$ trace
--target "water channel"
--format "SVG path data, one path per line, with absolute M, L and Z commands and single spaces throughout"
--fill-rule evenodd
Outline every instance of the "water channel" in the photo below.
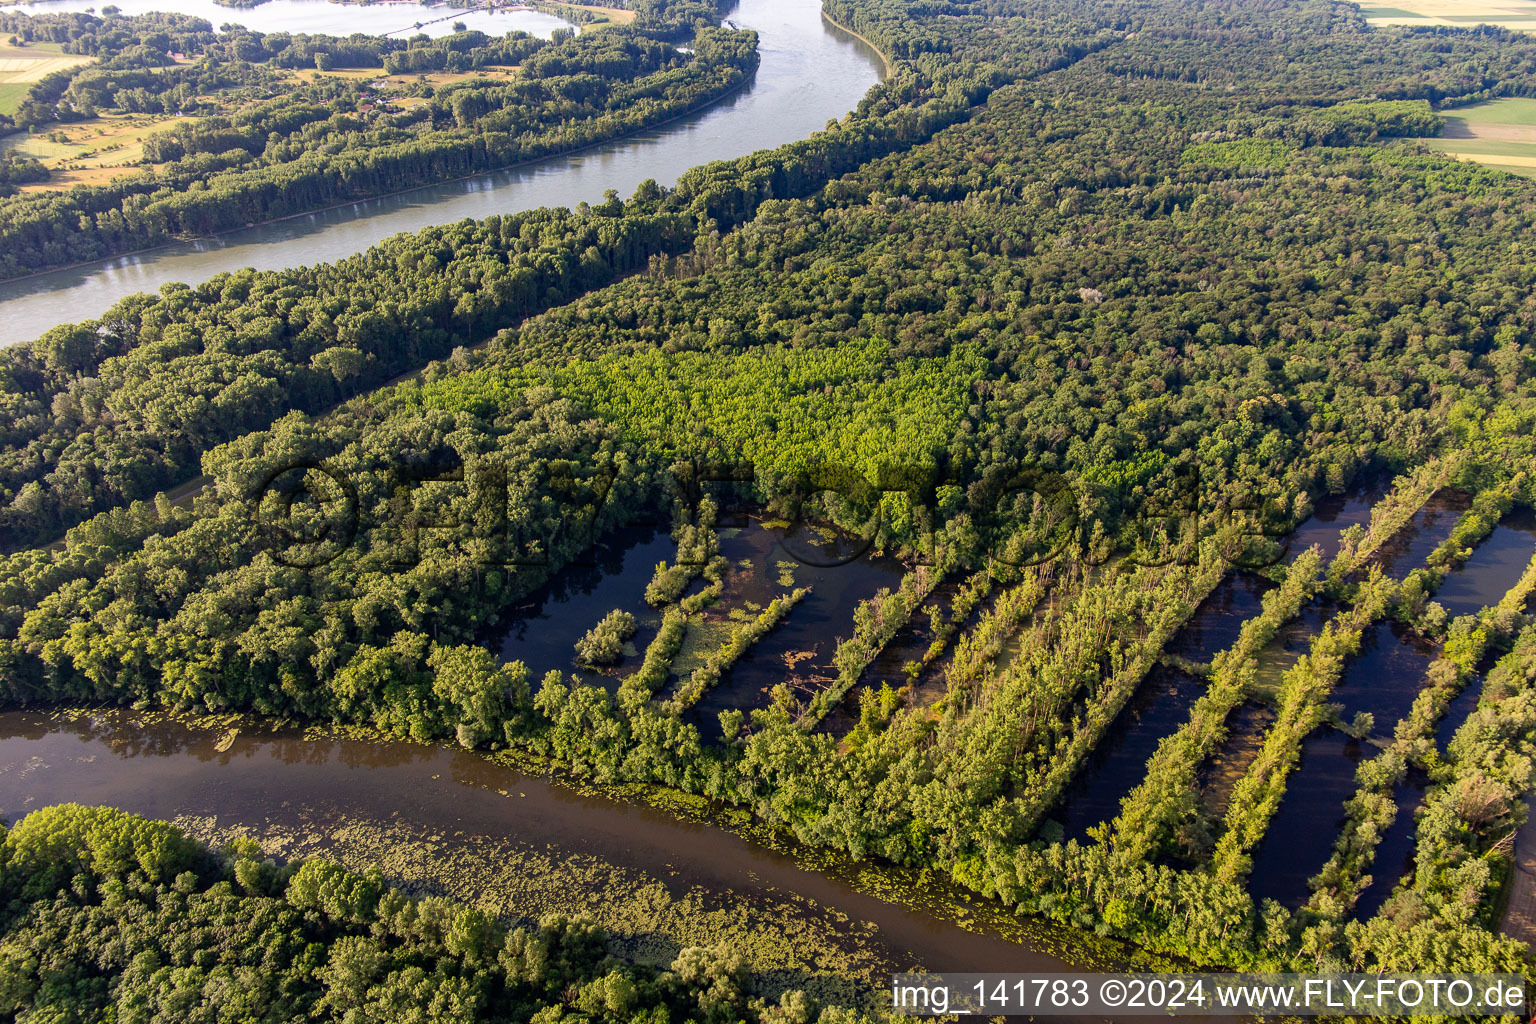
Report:
M 276 269 L 340 260 L 390 236 L 434 225 L 531 209 L 600 201 L 610 187 L 626 197 L 646 178 L 670 185 L 688 168 L 805 138 L 847 114 L 884 72 L 880 55 L 822 18 L 818 0 L 743 0 L 725 16 L 734 24 L 758 31 L 761 66 L 745 88 L 703 111 L 633 135 L 562 156 L 152 250 L 0 284 L 0 345 L 30 340 L 55 325 L 99 316 L 126 295 L 155 291 L 169 282 L 201 283 L 219 273 L 250 267 Z M 325 11 L 319 23 L 339 22 L 372 31 L 423 19 L 401 5 L 339 6 L 316 0 L 275 0 L 252 11 L 225 10 L 211 21 L 287 28 L 255 17 L 267 8 Z M 203 12 L 212 0 L 136 0 L 140 7 Z M 88 0 L 63 0 L 30 8 L 40 11 L 90 6 Z M 502 31 L 524 27 L 513 15 L 486 15 Z M 440 16 L 451 8 L 420 8 Z
M 508 852 L 513 844 L 541 851 L 558 869 L 569 863 L 574 886 L 579 864 L 595 858 L 660 880 L 672 899 L 704 900 L 744 915 L 749 901 L 771 900 L 782 914 L 809 918 L 879 951 L 868 955 L 891 970 L 920 964 L 932 969 L 992 971 L 1074 970 L 1085 946 L 1064 930 L 1039 926 L 1028 946 L 874 897 L 833 871 L 808 871 L 792 856 L 765 848 L 724 829 L 689 821 L 641 804 L 614 800 L 498 765 L 470 752 L 405 743 L 318 739 L 254 729 L 228 736 L 125 710 L 78 714 L 0 713 L 0 814 L 13 821 L 32 809 L 68 801 L 115 806 L 160 819 L 202 819 L 257 834 L 318 832 L 322 850 L 368 822 L 387 831 L 393 824 L 441 849 L 487 841 Z M 596 891 L 587 897 L 595 907 L 619 894 Z M 513 906 L 526 915 L 539 907 Z
M 1294 909 L 1308 898 L 1307 880 L 1325 864 L 1344 819 L 1344 803 L 1356 792 L 1354 769 L 1392 737 L 1397 723 L 1410 711 L 1437 650 L 1395 621 L 1384 620 L 1365 630 L 1360 653 L 1351 661 L 1333 694 L 1345 722 L 1362 712 L 1372 715 L 1371 743 L 1349 738 L 1335 728 L 1323 727 L 1303 741 L 1301 760 L 1288 782 L 1286 797 L 1254 855 L 1250 887 L 1256 899 L 1273 898 Z M 1509 513 L 1463 564 L 1447 576 L 1435 596 L 1453 616 L 1470 614 L 1499 601 L 1525 571 L 1536 548 L 1536 523 L 1526 509 Z M 1416 777 L 1397 787 L 1394 797 L 1399 812 L 1377 848 L 1370 884 L 1356 905 L 1357 916 L 1366 917 L 1381 909 L 1398 878 L 1411 868 L 1416 811 L 1423 798 L 1423 780 Z M 1384 549 L 1391 572 L 1400 576 L 1417 567 L 1447 534 L 1455 520 L 1449 513 L 1466 507 L 1460 495 L 1434 499 Z M 1482 684 L 1476 679 L 1452 701 L 1437 732 L 1437 741 L 1444 745 L 1474 707 Z

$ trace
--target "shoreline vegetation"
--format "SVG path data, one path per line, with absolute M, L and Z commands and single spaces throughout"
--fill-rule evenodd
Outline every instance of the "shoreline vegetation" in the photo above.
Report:
M 609 934 L 587 915 L 554 913 L 510 924 L 475 906 L 434 896 L 412 898 L 388 884 L 377 870 L 353 872 L 324 859 L 276 860 L 248 837 L 228 836 L 215 850 L 174 825 L 107 808 L 64 804 L 37 810 L 6 830 L 0 849 L 7 867 L 1 887 L 7 944 L 22 951 L 47 941 L 47 984 L 38 984 L 36 955 L 8 959 L 9 998 L 16 1004 L 84 1014 L 160 1008 L 163 1013 L 201 1000 L 210 989 L 240 987 L 220 1000 L 220 1011 L 239 1009 L 258 1019 L 390 1019 L 404 1007 L 428 1009 L 439 1019 L 557 1019 L 570 1007 L 589 1020 L 685 1019 L 756 1024 L 850 1024 L 869 1016 L 814 1000 L 796 988 L 769 1002 L 758 995 L 742 952 L 722 943 L 684 946 L 658 963 L 615 957 Z M 167 936 L 196 934 L 196 947 L 172 945 Z
M 679 112 L 662 121 L 633 129 L 626 134 L 584 144 L 578 148 L 537 157 L 498 167 L 475 171 L 456 178 L 434 181 L 368 197 L 372 199 L 388 199 L 443 185 L 470 180 L 481 176 L 515 170 L 560 157 L 574 157 L 635 135 L 650 131 L 698 114 L 732 97 L 751 82 L 750 77 L 742 80 L 733 90 L 701 102 L 697 107 Z M 148 254 L 179 245 L 194 243 L 247 228 L 279 223 L 356 205 L 357 200 L 346 200 L 324 207 L 288 214 L 263 221 L 252 222 L 201 235 L 176 238 L 140 249 L 115 254 L 111 259 L 121 259 Z M 92 259 L 4 279 L 5 282 L 17 282 L 98 264 L 100 259 Z M 28 340 L 13 344 L 29 344 Z
M 249 33 L 215 37 L 196 19 L 172 20 L 179 34 L 169 45 L 202 59 L 155 72 L 127 70 L 121 47 L 97 49 L 98 63 L 44 80 L 0 127 L 40 129 L 54 122 L 125 102 L 137 110 L 186 112 L 187 100 L 169 100 L 194 82 L 200 106 L 192 120 L 143 139 L 143 166 L 101 184 L 44 192 L 0 188 L 0 274 L 7 279 L 134 252 L 564 155 L 691 115 L 739 91 L 757 68 L 756 34 L 721 29 L 712 9 L 700 4 L 694 12 L 716 24 L 696 30 L 681 10 L 610 25 L 604 33 L 574 36 L 558 30 L 549 42 L 517 32 L 498 40 L 473 31 L 433 40 L 297 38 Z M 516 66 L 511 80 L 473 79 L 452 85 L 382 88 L 363 79 L 339 78 L 290 83 L 296 70 L 371 67 L 390 75 Z M 45 33 L 82 46 L 103 23 L 12 16 L 0 29 L 33 38 Z M 37 160 L 22 158 L 0 166 L 25 184 L 48 173 Z M 252 47 L 274 50 L 263 65 L 244 65 L 238 56 Z M 162 26 L 157 15 L 122 20 L 147 35 Z M 58 237 L 56 224 L 75 218 L 80 226 L 67 238 Z M 694 43 L 686 55 L 674 46 L 684 36 Z M 125 74 L 143 95 L 120 88 Z
M 872 52 L 879 56 L 882 63 L 884 77 L 890 77 L 893 72 L 893 66 L 887 54 L 878 47 L 870 40 L 860 33 L 837 20 L 823 8 L 821 14 L 824 20 L 838 29 L 856 39 Z
M 1066 2 L 1047 24 L 1016 16 L 1007 1 L 939 16 L 899 0 L 832 0 L 827 11 L 878 44 L 895 71 L 846 118 L 803 142 L 687 172 L 672 191 L 649 188 L 573 215 L 549 211 L 434 229 L 302 274 L 242 275 L 125 304 L 107 318 L 6 354 L 21 427 L 6 449 L 11 522 L 68 527 L 62 551 L 17 550 L 3 562 L 0 661 L 12 702 L 236 710 L 558 763 L 570 775 L 724 816 L 726 805 L 832 859 L 887 862 L 996 902 L 1005 918 L 1038 918 L 1181 963 L 1264 970 L 1536 971 L 1529 948 L 1494 930 L 1536 751 L 1536 624 L 1524 606 L 1536 574 L 1454 618 L 1434 598 L 1511 510 L 1536 507 L 1536 368 L 1518 244 L 1536 224 L 1529 182 L 1393 145 L 1438 124 L 1435 108 L 1527 74 L 1529 48 L 1501 34 L 1385 32 L 1342 7 L 1138 4 L 1134 32 L 1113 0 Z M 539 678 L 481 643 L 486 625 L 625 523 L 670 521 L 679 552 L 705 550 L 701 477 L 785 521 L 822 521 L 958 575 L 992 580 L 928 611 L 931 634 L 956 646 L 930 701 L 869 672 L 940 580 L 850 600 L 815 626 L 837 651 L 829 678 L 800 678 L 812 641 L 781 650 L 777 683 L 734 687 L 721 655 L 694 689 L 733 694 L 715 744 L 683 705 L 656 699 L 679 645 L 674 627 L 646 650 L 646 685 L 613 691 L 558 668 Z M 1122 815 L 1072 836 L 1051 816 L 1074 771 L 1104 745 L 1169 643 L 1218 624 L 1236 631 L 1183 658 L 1205 695 L 1155 748 L 1166 779 L 1132 770 Z M 1305 808 L 1318 830 L 1347 819 L 1305 890 L 1259 900 L 1249 886 L 1254 860 L 1282 805 Z M 1341 532 L 1334 557 L 1282 561 L 1273 540 L 1308 521 L 1315 503 L 1378 474 L 1395 480 L 1365 525 Z M 1369 915 L 1354 909 L 1369 878 L 1398 784 L 1423 780 L 1412 870 Z M 1331 731 L 1372 749 L 1339 807 L 1298 783 L 1302 744 Z M 1226 807 L 1211 813 L 1200 778 L 1245 703 L 1273 711 Z M 1349 688 L 1367 631 L 1392 621 L 1426 658 L 1392 686 Z M 1321 598 L 1328 612 L 1277 681 L 1258 677 L 1278 629 Z M 820 590 L 788 612 L 731 627 L 748 659 L 801 623 Z M 1212 623 L 1212 599 L 1232 576 L 1261 577 L 1276 595 Z M 214 481 L 189 510 L 155 498 L 155 478 L 183 479 L 197 465 Z M 292 509 L 301 493 L 304 533 L 276 548 L 261 502 Z M 844 737 L 806 728 L 858 687 L 859 720 Z M 693 597 L 660 568 L 656 595 L 675 627 Z M 1467 497 L 1438 533 L 1420 528 L 1438 490 Z M 373 512 L 333 547 L 328 516 L 351 505 Z M 465 535 L 424 550 L 421 526 L 452 521 Z M 401 452 L 421 456 L 419 487 L 400 499 Z M 1451 702 L 1481 675 L 1477 703 L 1447 722 Z M 379 390 L 377 384 L 425 364 L 420 378 Z M 1412 558 L 1383 560 L 1389 534 Z M 496 343 L 463 348 L 500 323 Z
M 605 784 L 571 774 L 567 766 L 521 749 L 474 753 L 475 757 L 510 773 L 505 785 L 515 790 L 517 776 L 532 776 L 580 796 L 651 808 L 679 824 L 718 829 L 769 853 L 788 857 L 796 866 L 849 885 L 854 891 L 927 917 L 1065 959 L 1082 969 L 1176 971 L 1179 962 L 1035 918 L 1019 916 L 988 899 L 960 889 L 942 877 L 869 858 L 854 861 L 835 851 L 803 845 L 788 831 L 755 818 L 745 810 L 658 785 Z M 254 840 L 280 866 L 321 857 L 356 872 L 380 871 L 385 882 L 414 896 L 444 896 L 491 913 L 508 926 L 536 924 L 547 913 L 570 912 L 580 899 L 562 905 L 553 891 L 576 884 L 572 878 L 548 887 L 522 884 L 523 897 L 509 901 L 494 881 L 509 870 L 504 858 L 515 858 L 513 874 L 553 870 L 525 837 L 505 847 L 474 852 L 491 837 L 468 835 L 453 841 L 397 820 L 379 821 L 347 811 L 344 794 L 337 796 L 341 817 L 334 829 L 308 829 L 277 821 L 261 827 L 192 815 L 175 818 L 171 823 L 213 847 Z M 119 708 L 38 708 L 49 719 L 66 722 L 92 718 L 104 711 L 130 716 L 125 739 L 137 724 L 169 723 L 218 741 L 214 749 L 226 751 L 237 737 L 320 743 L 347 740 L 391 747 L 403 745 L 399 739 L 366 727 L 326 727 L 232 715 L 203 715 L 166 712 L 125 712 Z M 867 1013 L 877 1008 L 886 970 L 906 969 L 906 960 L 870 964 L 875 973 L 845 980 L 844 1002 Z M 635 934 L 613 922 L 607 926 L 613 940 L 626 943 L 627 960 L 649 962 L 642 921 L 635 919 Z M 785 962 L 748 955 L 754 974 L 778 976 L 808 955 L 798 946 Z M 632 868 L 642 878 L 652 869 L 645 865 L 605 862 L 600 852 L 584 855 L 610 882 Z M 701 923 L 676 935 L 677 943 L 719 937 Z M 840 914 L 835 905 L 818 908 L 800 896 L 798 915 Z M 811 991 L 821 997 L 840 988 L 834 975 L 811 983 Z M 603 889 L 604 903 L 625 904 L 631 883 L 622 892 Z M 770 917 L 759 928 L 791 927 Z M 637 906 L 644 906 L 644 881 L 636 891 Z M 528 889 L 547 893 L 542 900 L 525 896 Z M 406 748 L 453 749 L 405 742 Z M 881 943 L 881 933 L 872 931 L 868 940 Z M 682 901 L 691 906 L 699 897 L 691 894 Z M 711 900 L 727 894 L 706 892 Z M 840 970 L 853 970 L 854 959 Z

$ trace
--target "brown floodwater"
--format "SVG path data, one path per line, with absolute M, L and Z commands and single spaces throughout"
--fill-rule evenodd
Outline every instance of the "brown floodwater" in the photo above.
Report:
M 418 744 L 310 738 L 269 732 L 243 732 L 226 744 L 217 733 L 127 711 L 106 710 L 69 715 L 16 711 L 0 713 L 0 813 L 12 822 L 33 809 L 68 801 L 114 806 L 155 818 L 216 817 L 220 827 L 326 830 L 357 819 L 386 820 L 436 840 L 441 835 L 484 836 L 540 844 L 570 857 L 591 856 L 650 871 L 680 894 L 699 886 L 727 901 L 768 893 L 792 893 L 825 909 L 874 924 L 893 962 L 949 971 L 1069 971 L 1107 968 L 1073 961 L 1073 950 L 1088 949 L 1072 932 L 1041 923 L 1029 929 L 1040 937 L 1026 946 L 869 895 L 836 874 L 804 869 L 792 856 L 770 850 L 719 827 L 682 820 L 655 808 L 576 791 L 559 783 L 504 767 L 466 751 Z

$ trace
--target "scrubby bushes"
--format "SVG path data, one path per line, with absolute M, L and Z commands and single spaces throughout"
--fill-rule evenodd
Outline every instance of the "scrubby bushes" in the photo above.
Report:
M 578 661 L 591 667 L 610 665 L 619 660 L 623 652 L 624 644 L 637 632 L 637 623 L 632 613 L 615 608 L 578 640 L 575 646 Z

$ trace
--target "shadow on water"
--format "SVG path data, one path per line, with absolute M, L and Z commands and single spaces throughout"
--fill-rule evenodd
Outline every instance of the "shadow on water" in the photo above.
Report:
M 1219 652 L 1231 646 L 1237 639 L 1243 624 L 1262 610 L 1262 596 L 1276 585 L 1265 578 L 1246 573 L 1236 572 L 1228 574 L 1194 612 L 1190 619 L 1164 649 L 1167 654 L 1203 663 L 1207 662 Z
M 1312 515 L 1287 538 L 1288 556 L 1293 558 L 1315 544 L 1321 547 L 1325 561 L 1334 557 L 1339 550 L 1342 531 L 1354 525 L 1365 525 L 1369 521 L 1371 509 L 1388 491 L 1388 480 L 1379 475 L 1371 478 L 1358 480 L 1343 494 L 1323 496 L 1314 503 Z
M 1251 888 L 1255 899 L 1272 898 L 1293 909 L 1307 900 L 1307 882 L 1327 861 L 1344 819 L 1344 804 L 1357 790 L 1355 771 L 1358 763 L 1376 755 L 1377 748 L 1326 726 L 1303 741 L 1301 762 L 1292 773 L 1278 811 L 1254 854 Z M 1348 722 L 1358 711 L 1373 715 L 1372 736 L 1392 737 L 1397 722 L 1410 710 L 1434 654 L 1434 648 L 1397 622 L 1383 620 L 1365 631 L 1360 654 L 1351 662 L 1333 695 L 1342 708 L 1341 718 Z M 1400 836 L 1389 846 L 1384 839 L 1383 864 L 1402 857 Z M 1411 825 L 1407 840 L 1411 855 Z
M 1341 605 L 1325 597 L 1319 597 L 1302 606 L 1297 615 L 1280 626 L 1272 639 L 1256 656 L 1256 684 L 1261 690 L 1272 691 L 1277 690 L 1284 675 L 1310 647 L 1313 639 L 1323 628 L 1326 623 L 1341 611 Z
M 629 526 L 612 532 L 596 545 L 584 564 L 569 565 L 524 599 L 505 610 L 490 633 L 488 645 L 497 650 L 503 662 L 524 661 L 535 684 L 550 669 L 580 673 L 590 681 L 613 685 L 615 675 L 582 669 L 575 661 L 574 644 L 611 610 L 620 609 L 633 613 L 640 628 L 614 674 L 621 675 L 639 665 L 639 654 L 657 630 L 662 615 L 646 603 L 644 594 L 657 562 L 676 558 L 676 546 L 668 533 L 651 526 Z
M 950 580 L 938 585 L 923 604 L 914 612 L 907 625 L 901 628 L 873 660 L 863 674 L 859 682 L 816 729 L 839 738 L 846 736 L 858 723 L 860 715 L 860 694 L 870 690 L 878 690 L 883 683 L 895 689 L 908 688 L 907 703 L 914 705 L 931 703 L 939 694 L 925 692 L 919 683 L 908 676 L 906 665 L 921 661 L 934 639 L 930 612 L 946 612 L 958 588 L 958 581 Z
M 1367 628 L 1362 638 L 1361 650 L 1346 670 L 1334 692 L 1334 701 L 1342 705 L 1341 717 L 1347 720 L 1361 711 L 1371 714 L 1374 720 L 1372 736 L 1391 737 L 1397 722 L 1408 713 L 1423 684 L 1426 671 L 1437 654 L 1434 647 L 1400 623 L 1387 619 Z
M 805 870 L 791 856 L 766 849 L 714 826 L 681 820 L 655 809 L 587 794 L 489 762 L 468 752 L 404 743 L 309 739 L 265 733 L 228 737 L 129 712 L 106 711 L 69 716 L 16 712 L 0 713 L 0 813 L 12 822 L 31 810 L 68 801 L 111 806 L 165 820 L 184 815 L 217 820 L 219 827 L 286 830 L 325 837 L 326 844 L 353 822 L 390 821 L 438 844 L 442 836 L 520 844 L 564 858 L 591 856 L 651 874 L 676 895 L 699 887 L 726 903 L 759 895 L 781 900 L 787 895 L 808 914 L 824 909 L 873 926 L 893 961 L 940 970 L 1072 970 L 1073 966 L 1051 952 L 965 929 L 932 915 L 877 899 L 843 881 L 833 856 L 831 874 Z M 1044 941 L 1068 948 L 1070 933 L 1042 925 Z
M 801 526 L 788 536 L 783 529 L 755 522 L 739 530 L 721 530 L 720 552 L 738 572 L 720 603 L 726 609 L 748 600 L 761 605 L 797 587 L 810 587 L 810 592 L 772 631 L 756 643 L 692 709 L 690 716 L 707 740 L 720 741 L 719 712 L 735 708 L 748 710 L 768 707 L 774 685 L 788 680 L 803 700 L 828 685 L 836 674 L 831 662 L 840 638 L 851 636 L 854 607 L 884 587 L 899 587 L 904 568 L 893 559 L 862 554 L 858 543 L 819 535 Z
M 1375 851 L 1371 872 L 1372 881 L 1357 899 L 1354 915 L 1358 920 L 1365 920 L 1379 913 L 1400 879 L 1413 873 L 1416 829 L 1415 816 L 1425 797 L 1426 781 L 1422 775 L 1414 774 L 1395 788 L 1394 799 L 1397 809 L 1393 823 L 1381 839 Z
M 1268 897 L 1294 910 L 1308 899 L 1308 880 L 1319 872 L 1328 859 L 1344 819 L 1344 804 L 1356 791 L 1355 771 L 1359 763 L 1375 755 L 1377 749 L 1326 726 L 1309 736 L 1303 743 L 1299 762 L 1289 778 L 1286 795 L 1254 853 L 1249 888 L 1256 903 Z
M 1067 791 L 1055 817 L 1069 837 L 1084 837 L 1087 829 L 1118 814 L 1121 800 L 1144 779 L 1146 764 L 1162 740 L 1179 729 L 1206 688 L 1206 681 L 1160 665 L 1148 676 Z M 1248 573 L 1229 573 L 1164 649 L 1167 654 L 1203 664 L 1237 640 L 1244 623 L 1262 611 L 1262 596 L 1276 586 L 1270 580 Z M 1382 481 L 1360 482 L 1343 494 L 1326 496 L 1315 502 L 1314 513 L 1285 539 L 1290 558 L 1318 543 L 1328 555 L 1338 551 L 1340 531 L 1365 520 L 1385 489 Z M 1285 624 L 1260 657 L 1260 676 L 1270 671 L 1275 678 L 1302 652 L 1313 635 L 1335 608 L 1321 601 L 1305 608 L 1298 617 Z M 1248 718 L 1233 725 L 1233 747 L 1216 757 L 1243 758 L 1247 740 L 1255 740 L 1242 766 L 1256 753 L 1262 730 L 1250 735 L 1248 728 L 1273 713 L 1248 705 L 1237 714 Z
M 1467 720 L 1479 704 L 1483 685 L 1483 678 L 1479 676 L 1471 679 L 1465 687 L 1449 704 L 1436 730 L 1436 745 L 1441 754 L 1445 754 L 1454 735 Z
M 1529 509 L 1512 510 L 1476 549 L 1463 566 L 1447 576 L 1433 598 L 1443 606 L 1451 617 L 1475 613 L 1488 606 L 1498 603 L 1521 578 L 1536 551 L 1536 515 Z
M 1293 776 L 1277 816 L 1254 858 L 1254 897 L 1270 896 L 1293 908 L 1306 900 L 1306 879 L 1324 864 L 1343 819 L 1343 804 L 1355 791 L 1354 766 L 1372 750 L 1329 728 L 1308 738 L 1303 747 L 1303 764 Z M 1333 695 L 1346 721 L 1361 711 L 1373 716 L 1372 734 L 1380 739 L 1392 736 L 1397 723 L 1410 711 L 1436 653 L 1435 648 L 1400 623 L 1384 620 L 1366 630 L 1360 652 L 1351 662 Z M 1522 575 L 1536 547 L 1536 518 L 1524 511 L 1507 516 L 1461 568 L 1449 575 L 1436 596 L 1453 616 L 1472 613 L 1498 601 Z M 1396 788 L 1397 817 L 1377 848 L 1372 882 L 1358 902 L 1356 916 L 1366 918 L 1379 911 L 1404 871 L 1411 870 L 1414 845 L 1414 813 L 1423 799 L 1423 780 L 1415 778 Z M 1464 494 L 1441 492 L 1383 554 L 1383 565 L 1398 577 L 1418 566 L 1447 535 L 1466 503 Z M 1442 751 L 1478 703 L 1482 682 L 1475 678 L 1451 702 L 1435 733 Z
M 1066 838 L 1082 838 L 1090 827 L 1112 819 L 1119 813 L 1121 801 L 1144 777 L 1146 766 L 1162 739 L 1176 731 L 1186 721 L 1190 707 L 1205 690 L 1206 680 L 1159 664 L 1153 668 L 1117 720 L 1114 727 L 1091 754 L 1084 769 L 1073 780 L 1053 817 L 1064 826 Z
M 1414 569 L 1424 566 L 1427 558 L 1450 534 L 1461 514 L 1471 506 L 1470 496 L 1463 492 L 1452 490 L 1442 490 L 1433 495 L 1414 515 L 1406 525 L 1378 548 L 1373 560 L 1388 575 L 1401 580 Z

